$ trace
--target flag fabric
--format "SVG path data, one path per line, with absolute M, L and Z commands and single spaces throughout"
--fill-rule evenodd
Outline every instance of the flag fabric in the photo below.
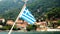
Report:
M 24 10 L 23 10 L 21 15 L 20 18 L 21 18 L 27 22 L 29 23 L 27 24 L 34 24 L 36 21 L 34 17 L 29 10 L 25 7 L 24 6 Z

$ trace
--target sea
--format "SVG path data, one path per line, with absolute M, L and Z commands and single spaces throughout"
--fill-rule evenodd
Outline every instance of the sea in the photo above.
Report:
M 60 31 L 47 31 L 41 32 L 43 31 L 39 32 L 13 32 L 10 34 L 60 34 Z M 0 32 L 0 34 L 8 34 L 8 32 Z

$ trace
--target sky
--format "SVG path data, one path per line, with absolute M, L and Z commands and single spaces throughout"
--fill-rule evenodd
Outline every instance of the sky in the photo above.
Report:
M 1 1 L 3 0 L 0 0 Z

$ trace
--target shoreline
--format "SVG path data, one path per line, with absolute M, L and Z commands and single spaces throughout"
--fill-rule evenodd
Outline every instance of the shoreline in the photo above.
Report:
M 21 30 L 12 30 L 12 32 L 31 32 L 31 31 L 27 31 Z M 52 31 L 60 31 L 60 29 L 47 29 L 47 32 Z M 0 32 L 9 32 L 11 30 L 0 30 Z M 33 32 L 42 32 L 40 31 L 32 31 Z M 43 32 L 45 32 L 45 31 L 41 31 Z

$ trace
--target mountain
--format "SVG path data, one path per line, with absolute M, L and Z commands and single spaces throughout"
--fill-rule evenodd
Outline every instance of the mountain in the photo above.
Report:
M 41 16 L 39 15 L 43 15 L 44 14 L 53 8 L 58 7 L 60 7 L 60 3 L 59 5 L 60 1 L 59 3 L 60 0 L 29 0 L 27 3 L 27 8 L 32 12 L 35 17 L 36 18 Z M 7 19 L 12 18 L 13 18 L 13 19 L 17 17 L 17 16 L 21 10 L 22 7 L 24 3 L 22 0 L 4 0 L 0 1 L 0 17 L 7 18 Z
M 16 8 L 20 8 L 23 3 L 22 4 L 20 0 L 20 2 L 16 0 L 3 0 L 1 1 L 0 2 L 0 13 L 4 13 L 5 11 L 10 10 Z M 21 5 L 20 6 L 20 4 L 21 4 Z
M 29 4 L 28 5 L 28 6 L 31 10 L 33 12 L 33 16 L 34 14 L 36 18 L 41 16 L 42 15 L 43 15 L 48 12 L 52 9 L 58 7 L 60 7 L 60 3 L 59 5 L 60 1 L 59 3 L 60 0 L 35 0 L 35 1 Z

